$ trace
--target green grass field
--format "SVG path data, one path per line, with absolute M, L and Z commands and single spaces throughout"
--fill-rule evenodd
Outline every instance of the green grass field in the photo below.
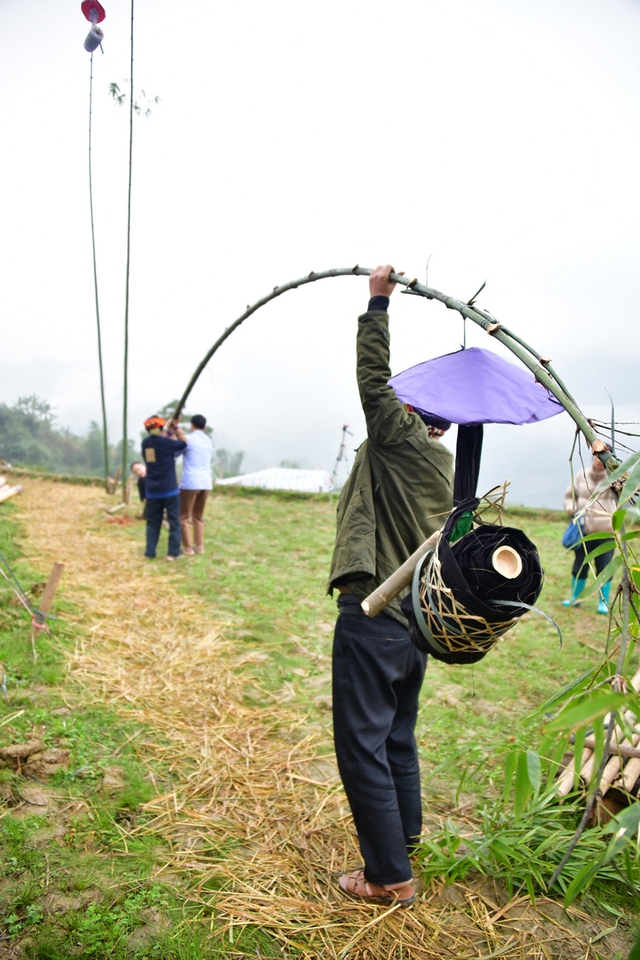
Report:
M 248 645 L 270 655 L 261 665 L 258 680 L 270 690 L 286 684 L 314 724 L 328 724 L 331 637 L 336 613 L 335 603 L 325 592 L 334 533 L 336 499 L 299 499 L 235 494 L 214 497 L 208 511 L 207 556 L 186 559 L 191 575 L 187 589 L 232 618 L 238 635 Z M 521 528 L 537 545 L 545 572 L 545 586 L 537 605 L 557 621 L 564 635 L 561 648 L 555 628 L 543 618 L 530 614 L 483 661 L 471 667 L 454 667 L 431 660 L 423 689 L 418 734 L 427 782 L 436 768 L 441 789 L 453 789 L 459 779 L 460 765 L 475 766 L 483 761 L 474 783 L 466 787 L 479 794 L 491 789 L 489 781 L 496 767 L 496 752 L 507 743 L 536 744 L 538 727 L 526 718 L 560 686 L 597 661 L 606 636 L 606 619 L 595 615 L 596 599 L 588 599 L 578 611 L 561 607 L 569 586 L 571 558 L 559 543 L 565 524 L 563 514 L 517 510 L 506 522 Z
M 65 671 L 66 655 L 84 634 L 82 609 L 67 602 L 62 588 L 51 638 L 39 638 L 39 660 L 34 664 L 28 639 L 28 618 L 6 585 L 0 589 L 0 657 L 7 674 L 7 696 L 0 704 L 0 744 L 40 738 L 47 747 L 69 750 L 69 760 L 48 782 L 72 809 L 71 826 L 56 833 L 58 814 L 38 799 L 38 783 L 28 782 L 6 766 L 0 772 L 1 820 L 0 912 L 3 916 L 0 956 L 55 960 L 77 955 L 106 958 L 281 956 L 267 936 L 245 934 L 243 947 L 201 940 L 201 929 L 183 925 L 194 913 L 174 885 L 153 880 L 153 865 L 164 840 L 153 832 L 123 841 L 128 829 L 145 825 L 144 803 L 153 791 L 138 742 L 155 735 L 136 719 L 87 698 Z M 239 650 L 254 654 L 240 668 L 247 703 L 267 706 L 276 692 L 304 718 L 303 730 L 322 733 L 322 751 L 331 754 L 330 659 L 335 603 L 326 593 L 326 579 L 333 540 L 336 499 L 229 491 L 212 495 L 206 513 L 206 555 L 181 559 L 177 581 L 172 564 L 148 564 L 154 591 L 186 593 L 196 609 L 227 623 L 225 634 Z M 431 661 L 423 688 L 417 733 L 422 763 L 426 817 L 463 804 L 471 813 L 500 792 L 503 754 L 513 744 L 536 748 L 541 726 L 531 715 L 552 693 L 600 659 L 606 642 L 606 618 L 596 616 L 596 598 L 588 597 L 578 611 L 560 606 L 568 590 L 571 558 L 559 543 L 566 522 L 559 512 L 515 510 L 504 521 L 522 528 L 538 547 L 545 572 L 545 586 L 537 605 L 560 624 L 564 643 L 545 619 L 529 614 L 483 661 L 472 667 L 452 667 Z M 12 517 L 16 509 L 5 504 L 0 519 L 0 549 L 28 589 L 47 576 L 20 561 L 22 530 Z M 111 528 L 110 537 L 136 545 L 142 563 L 144 524 Z M 120 780 L 104 788 L 116 757 Z M 172 775 L 156 766 L 159 778 Z

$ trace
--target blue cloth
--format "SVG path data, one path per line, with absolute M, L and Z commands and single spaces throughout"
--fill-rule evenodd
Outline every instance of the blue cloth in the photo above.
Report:
M 186 442 L 161 435 L 150 435 L 142 442 L 142 456 L 146 466 L 146 496 L 148 500 L 174 496 L 179 492 L 175 466 L 175 460 L 186 448 Z

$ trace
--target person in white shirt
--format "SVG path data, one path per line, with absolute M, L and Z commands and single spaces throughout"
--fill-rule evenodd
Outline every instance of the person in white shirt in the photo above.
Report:
M 191 418 L 191 432 L 187 437 L 187 447 L 183 455 L 183 471 L 180 486 L 180 521 L 183 555 L 204 554 L 204 532 L 203 513 L 209 492 L 212 488 L 212 471 L 211 467 L 213 452 L 212 442 L 205 432 L 206 418 L 201 415 L 196 415 Z M 193 526 L 193 544 L 191 538 L 190 522 Z

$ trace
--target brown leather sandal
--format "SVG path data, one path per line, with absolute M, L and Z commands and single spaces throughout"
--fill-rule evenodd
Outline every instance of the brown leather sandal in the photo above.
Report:
M 338 880 L 338 885 L 341 892 L 351 898 L 363 902 L 382 905 L 390 905 L 397 904 L 404 908 L 410 906 L 416 898 L 416 892 L 410 881 L 393 887 L 374 884 L 367 881 L 363 869 L 340 876 Z

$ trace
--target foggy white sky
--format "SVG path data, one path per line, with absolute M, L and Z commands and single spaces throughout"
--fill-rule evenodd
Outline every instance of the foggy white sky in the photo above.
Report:
M 430 285 L 465 300 L 487 279 L 479 304 L 550 358 L 588 416 L 609 417 L 608 388 L 619 420 L 640 420 L 637 388 L 640 128 L 640 0 L 408 0 L 394 4 L 239 0 L 233 4 L 188 0 L 136 0 L 134 78 L 137 95 L 162 98 L 148 119 L 135 118 L 130 325 L 130 435 L 137 436 L 143 419 L 182 392 L 197 363 L 226 326 L 272 287 L 316 269 L 387 262 L 423 280 L 428 255 Z M 3 136 L 0 222 L 1 322 L 0 403 L 34 392 L 53 403 L 60 423 L 82 433 L 100 415 L 87 176 L 89 57 L 82 45 L 89 26 L 75 0 L 3 0 L 0 4 L 0 127 Z M 343 422 L 351 425 L 354 446 L 365 437 L 354 377 L 356 318 L 368 302 L 366 278 L 322 281 L 281 297 L 249 319 L 220 350 L 194 390 L 188 409 L 208 416 L 218 444 L 252 453 L 245 467 L 275 466 L 285 458 L 332 470 Z M 121 431 L 128 112 L 106 96 L 112 80 L 128 92 L 130 0 L 106 0 L 104 54 L 94 54 L 94 198 L 110 436 L 117 441 Z M 537 426 L 487 428 L 481 490 L 511 477 L 512 502 L 559 507 L 566 483 L 573 427 L 566 414 Z M 458 346 L 463 336 L 459 315 L 396 291 L 391 306 L 393 372 Z M 506 352 L 477 328 L 468 326 L 466 343 Z

